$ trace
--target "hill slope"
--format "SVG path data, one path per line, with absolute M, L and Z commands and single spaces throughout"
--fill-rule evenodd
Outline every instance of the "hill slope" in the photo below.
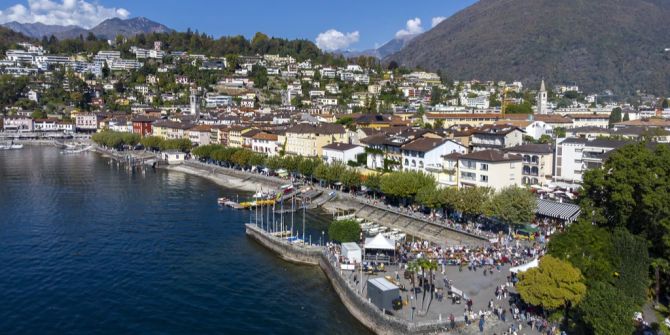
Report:
M 10 48 L 15 44 L 21 42 L 31 42 L 31 38 L 5 27 L 0 26 L 0 53 L 4 55 L 5 51 Z
M 613 89 L 616 93 L 627 94 L 638 88 L 659 94 L 670 89 L 670 57 L 663 50 L 670 45 L 670 19 L 670 2 L 661 0 L 482 0 L 447 19 L 431 30 L 417 37 L 399 52 L 386 58 L 408 66 L 417 66 L 432 70 L 443 70 L 454 79 L 508 80 L 519 79 L 530 85 L 537 85 L 542 77 L 550 83 L 575 82 L 587 90 Z

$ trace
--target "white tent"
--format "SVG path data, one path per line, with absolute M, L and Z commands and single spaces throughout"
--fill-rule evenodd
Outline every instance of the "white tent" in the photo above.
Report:
M 534 268 L 539 266 L 539 261 L 538 259 L 534 259 L 534 260 L 528 263 L 518 266 L 510 268 L 510 272 L 517 273 L 524 272 L 532 268 Z
M 386 250 L 395 250 L 395 245 L 393 241 L 385 237 L 381 233 L 372 238 L 366 238 L 364 246 L 365 249 Z

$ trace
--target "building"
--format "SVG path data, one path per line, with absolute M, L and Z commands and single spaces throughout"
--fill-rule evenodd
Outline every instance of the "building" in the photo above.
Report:
M 211 144 L 210 137 L 211 139 L 211 126 L 207 125 L 196 125 L 186 131 L 187 136 L 193 145 L 204 146 L 202 145 L 207 145 Z
M 358 145 L 338 142 L 339 143 L 333 143 L 326 145 L 322 148 L 323 152 L 323 157 L 324 162 L 330 164 L 336 162 L 347 163 L 350 161 L 357 162 L 357 156 L 365 153 L 364 147 Z
M 184 123 L 165 120 L 160 120 L 153 123 L 152 128 L 154 137 L 155 135 L 164 139 L 180 139 L 187 138 L 187 133 L 185 132 L 193 126 L 189 123 Z
M 443 156 L 448 154 L 455 153 L 465 154 L 468 151 L 466 147 L 452 140 L 439 138 L 419 138 L 401 146 L 402 156 L 402 169 L 406 171 L 417 171 L 426 173 L 433 172 L 441 172 L 443 167 Z
M 231 96 L 221 95 L 210 95 L 208 94 L 205 98 L 206 107 L 209 108 L 223 107 L 230 106 L 234 103 Z
M 361 139 L 360 143 L 368 147 L 367 164 L 368 169 L 385 169 L 398 170 L 402 169 L 403 164 L 401 147 L 406 144 L 418 138 L 443 138 L 434 133 L 424 129 L 416 129 L 404 127 L 394 129 L 390 129 L 381 133 L 375 134 Z
M 3 127 L 4 131 L 30 132 L 34 131 L 34 124 L 33 120 L 29 117 L 25 116 L 5 116 L 3 119 Z
M 280 143 L 285 143 L 285 149 L 288 154 L 298 155 L 307 157 L 322 156 L 322 150 L 324 146 L 333 143 L 340 142 L 344 143 L 348 142 L 348 133 L 342 125 L 336 124 L 322 124 L 318 125 L 306 124 L 299 124 L 287 129 L 282 140 L 280 137 Z
M 493 149 L 497 149 L 501 150 L 505 148 L 521 145 L 523 141 L 523 136 L 525 132 L 521 129 L 517 127 L 508 125 L 489 125 L 474 129 L 471 138 L 470 144 L 472 151 L 476 151 Z
M 152 134 L 152 123 L 156 121 L 156 119 L 144 116 L 137 116 L 131 120 L 133 133 L 138 134 L 142 137 L 144 137 Z
M 548 98 L 544 80 L 542 80 L 540 88 L 537 95 L 537 114 L 544 115 L 544 114 L 548 114 Z
M 553 163 L 554 151 L 550 144 L 525 144 L 519 146 L 511 147 L 504 150 L 505 152 L 517 155 L 522 156 L 522 168 L 521 172 L 522 176 L 521 183 L 524 185 L 547 185 L 552 180 L 553 170 Z
M 554 175 L 554 180 L 574 185 L 579 184 L 583 181 L 583 174 L 589 169 L 600 168 L 608 153 L 613 150 L 632 142 L 607 139 L 567 138 L 556 145 L 556 161 Z
M 279 152 L 278 139 L 278 135 L 264 132 L 259 132 L 252 137 L 252 151 L 265 154 L 269 156 L 276 156 Z
M 98 123 L 100 118 L 96 114 L 90 113 L 78 113 L 75 117 L 75 128 L 77 132 L 96 132 L 98 128 Z
M 507 187 L 516 186 L 521 185 L 521 180 L 522 156 L 507 153 L 497 150 L 482 150 L 458 157 L 458 179 L 459 187 L 489 187 L 497 191 Z
M 609 128 L 609 114 L 570 114 L 569 116 L 573 121 L 573 127 L 594 127 Z

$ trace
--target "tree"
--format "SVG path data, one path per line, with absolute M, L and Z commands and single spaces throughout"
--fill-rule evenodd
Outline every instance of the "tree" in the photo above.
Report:
M 47 117 L 47 113 L 40 109 L 35 109 L 31 114 L 31 118 L 34 119 L 43 119 Z
M 635 328 L 633 323 L 632 316 L 636 310 L 633 302 L 620 291 L 611 285 L 603 282 L 596 282 L 588 291 L 585 297 L 579 306 L 579 312 L 584 322 L 590 329 L 593 334 L 598 335 L 629 335 L 634 333 Z
M 628 112 L 625 112 L 624 116 L 622 121 L 627 122 L 625 121 L 630 121 L 630 117 Z
M 591 169 L 584 174 L 583 190 L 579 202 L 585 219 L 604 227 L 614 228 L 621 227 L 651 242 L 649 252 L 653 258 L 666 260 L 670 258 L 670 202 L 670 149 L 660 144 L 651 149 L 642 142 L 625 146 L 613 152 L 605 162 L 602 169 Z
M 435 106 L 436 105 L 440 103 L 442 99 L 442 91 L 438 86 L 434 86 L 432 87 L 431 96 L 431 105 Z
M 430 175 L 425 174 L 421 172 L 407 171 L 395 172 L 382 176 L 380 184 L 381 192 L 388 196 L 398 198 L 401 200 L 406 201 L 414 198 L 414 197 L 420 189 L 424 187 L 435 186 L 435 179 Z
M 464 188 L 458 189 L 455 199 L 451 204 L 455 210 L 463 214 L 466 218 L 475 219 L 485 213 L 485 206 L 490 197 L 492 191 L 490 188 L 478 187 L 472 187 L 470 188 Z
M 620 107 L 616 107 L 611 111 L 609 119 L 609 125 L 610 129 L 614 124 L 622 121 L 622 110 Z
M 530 223 L 534 217 L 537 205 L 537 201 L 535 197 L 529 190 L 515 186 L 505 188 L 495 194 L 486 205 L 485 213 L 490 216 L 495 217 L 511 225 L 518 225 Z
M 434 210 L 443 206 L 442 198 L 440 196 L 440 191 L 433 185 L 428 185 L 418 190 L 416 197 L 416 201 L 422 205 L 433 210 Z
M 358 222 L 354 220 L 342 220 L 338 221 L 336 220 L 331 223 L 328 229 L 328 235 L 331 240 L 341 243 L 353 242 L 357 242 L 360 238 L 361 230 L 360 226 Z
M 368 190 L 373 192 L 374 193 L 379 192 L 380 190 L 381 179 L 381 175 L 377 174 L 370 174 L 365 177 L 363 184 Z
M 560 234 L 553 236 L 548 246 L 548 253 L 562 260 L 568 261 L 579 269 L 585 277 L 588 283 L 596 281 L 609 281 L 613 278 L 614 268 L 611 253 L 613 248 L 612 237 L 606 229 L 595 226 L 589 222 L 585 221 L 580 221 L 568 227 L 566 231 Z
M 585 296 L 587 288 L 584 283 L 584 279 L 580 271 L 569 263 L 556 258 L 550 255 L 546 255 L 541 259 L 538 267 L 527 270 L 519 275 L 519 281 L 516 287 L 517 290 L 524 301 L 534 306 L 539 306 L 549 310 L 557 310 L 577 305 Z

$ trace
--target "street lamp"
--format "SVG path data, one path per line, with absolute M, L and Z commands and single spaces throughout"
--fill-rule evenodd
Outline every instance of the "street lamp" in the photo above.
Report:
M 325 243 L 325 238 L 324 234 L 325 236 L 325 231 L 322 231 L 322 236 L 321 240 L 323 241 L 322 244 L 323 246 Z

